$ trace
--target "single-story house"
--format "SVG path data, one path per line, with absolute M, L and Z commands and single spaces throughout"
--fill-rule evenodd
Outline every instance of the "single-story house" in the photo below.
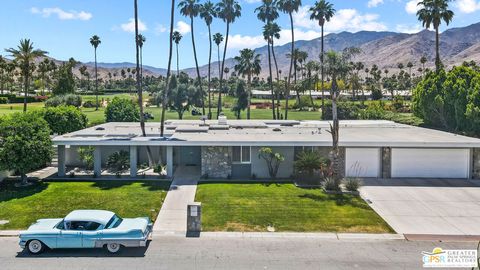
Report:
M 77 151 L 80 146 L 94 146 L 94 171 L 99 176 L 109 155 L 115 151 L 124 150 L 130 152 L 130 175 L 135 178 L 138 164 L 147 162 L 146 147 L 149 146 L 155 159 L 167 165 L 168 175 L 173 175 L 175 169 L 184 166 L 198 166 L 200 175 L 207 175 L 212 178 L 249 178 L 253 176 L 260 178 L 269 178 L 266 162 L 258 157 L 260 147 L 270 147 L 286 157 L 280 167 L 277 177 L 288 178 L 294 174 L 294 162 L 299 152 L 307 149 L 317 150 L 327 157 L 331 149 L 332 141 L 329 131 L 331 124 L 327 121 L 255 120 L 228 120 L 223 116 L 218 120 L 166 120 L 165 135 L 162 139 L 159 135 L 160 123 L 146 123 L 146 137 L 141 136 L 140 123 L 106 123 L 71 133 L 55 137 L 53 141 L 58 147 L 58 176 L 65 176 L 67 166 L 81 166 Z M 340 122 L 340 134 L 339 143 L 344 176 L 350 177 L 405 178 L 480 178 L 480 139 L 463 136 L 436 130 L 406 125 L 383 120 L 354 120 Z

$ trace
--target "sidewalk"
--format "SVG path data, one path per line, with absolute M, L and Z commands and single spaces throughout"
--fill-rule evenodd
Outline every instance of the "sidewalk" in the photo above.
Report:
M 33 178 L 44 179 L 49 177 L 57 173 L 58 170 L 57 167 L 49 166 L 51 167 L 46 167 L 42 169 L 32 172 L 26 175 L 30 178 Z
M 186 233 L 187 211 L 187 207 L 188 203 L 194 202 L 197 186 L 197 182 L 199 178 L 198 173 L 198 168 L 194 167 L 181 167 L 176 170 L 173 181 L 161 209 L 153 228 L 154 234 L 160 233 L 161 234 L 182 234 L 184 237 Z

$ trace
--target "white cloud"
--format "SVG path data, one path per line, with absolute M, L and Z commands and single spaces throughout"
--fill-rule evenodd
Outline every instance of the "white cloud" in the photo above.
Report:
M 378 20 L 380 15 L 376 14 L 368 13 L 363 14 L 355 9 L 339 9 L 329 22 L 325 23 L 325 30 L 329 32 L 348 31 L 355 32 L 363 30 L 372 31 L 383 31 L 387 29 L 386 25 Z M 318 31 L 319 27 L 317 21 L 310 20 L 309 10 L 310 6 L 302 6 L 298 12 L 294 14 L 294 24 L 295 26 Z
M 478 10 L 480 10 L 480 2 L 476 2 L 475 0 L 458 0 L 456 1 L 456 5 L 461 13 L 472 13 Z
M 261 0 L 244 0 L 245 2 L 250 4 L 257 3 L 261 2 Z
M 29 11 L 33 14 L 38 14 L 46 18 L 52 16 L 50 15 L 55 15 L 61 20 L 90 20 L 93 16 L 92 14 L 84 11 L 75 11 L 73 10 L 69 11 L 65 11 L 60 8 L 56 7 L 52 8 L 44 8 L 40 9 L 36 7 L 32 7 Z
M 416 14 L 418 10 L 422 9 L 420 8 L 422 7 L 417 4 L 421 2 L 421 0 L 411 0 L 407 2 L 405 6 L 405 9 L 408 14 Z
M 157 36 L 158 35 L 167 31 L 167 27 L 161 24 L 157 24 L 155 27 L 154 32 Z
M 367 4 L 367 5 L 369 8 L 376 7 L 379 5 L 384 3 L 384 0 L 369 0 Z
M 396 31 L 399 32 L 403 33 L 412 34 L 420 32 L 423 28 L 422 29 L 421 25 L 413 25 L 399 24 L 397 25 L 396 26 Z
M 131 33 L 134 33 L 135 31 L 135 20 L 132 18 L 130 18 L 128 22 L 120 25 L 120 27 L 123 31 Z M 140 32 L 147 31 L 148 29 L 145 23 L 143 22 L 139 19 L 138 22 L 138 29 Z
M 248 36 L 242 35 L 236 34 L 238 35 L 230 35 L 229 37 L 228 50 L 237 50 L 245 48 L 249 48 L 254 49 L 266 45 L 263 35 L 252 36 Z M 295 35 L 295 40 L 311 40 L 320 37 L 320 32 L 318 32 L 311 30 L 304 31 L 295 27 L 294 31 Z M 291 32 L 288 28 L 280 31 L 280 39 L 274 41 L 275 46 L 283 45 L 287 43 L 291 42 Z
M 190 25 L 183 21 L 178 21 L 176 25 L 176 26 L 175 30 L 179 32 L 183 35 L 184 34 L 190 33 L 191 30 Z

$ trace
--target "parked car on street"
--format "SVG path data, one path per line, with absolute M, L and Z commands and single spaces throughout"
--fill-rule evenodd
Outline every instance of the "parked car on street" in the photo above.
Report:
M 122 247 L 145 247 L 152 231 L 152 224 L 148 217 L 128 218 L 123 219 L 111 211 L 99 210 L 75 210 L 68 214 L 65 218 L 43 219 L 39 219 L 26 230 L 21 232 L 19 246 L 33 254 L 38 254 L 42 252 L 47 248 L 53 249 L 62 248 L 105 248 L 111 253 L 116 253 L 120 251 Z

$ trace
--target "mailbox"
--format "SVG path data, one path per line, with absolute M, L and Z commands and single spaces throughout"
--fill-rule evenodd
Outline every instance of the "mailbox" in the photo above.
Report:
M 193 203 L 189 203 L 187 207 L 187 234 L 199 234 L 201 231 L 201 203 L 199 202 L 195 202 Z

